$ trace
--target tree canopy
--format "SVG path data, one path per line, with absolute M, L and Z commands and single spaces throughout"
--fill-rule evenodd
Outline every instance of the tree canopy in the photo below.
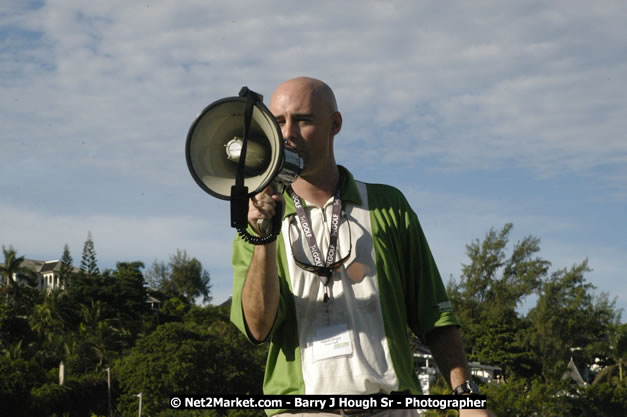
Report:
M 81 271 L 88 276 L 95 276 L 100 272 L 97 263 L 95 247 L 91 232 L 88 232 L 88 236 L 84 244 L 81 260 Z
M 616 409 L 627 410 L 627 379 L 620 377 L 626 357 L 623 335 L 624 325 L 620 324 L 621 313 L 606 293 L 594 294 L 595 287 L 586 280 L 585 274 L 591 270 L 586 259 L 570 267 L 550 271 L 551 263 L 539 255 L 541 240 L 532 236 L 525 237 L 509 250 L 509 240 L 513 225 L 508 223 L 499 231 L 491 229 L 481 241 L 477 239 L 466 246 L 469 263 L 463 265 L 459 279 L 451 278 L 448 284 L 449 297 L 462 324 L 463 339 L 470 360 L 502 367 L 505 384 L 489 386 L 487 391 L 491 406 L 498 415 L 605 415 L 612 416 Z M 571 358 L 581 370 L 588 385 L 580 387 L 564 375 Z M 536 297 L 536 304 L 526 312 L 521 312 L 520 307 L 531 296 Z M 618 395 L 612 397 L 599 385 L 604 378 Z M 599 406 L 595 399 L 605 400 L 604 406 Z
M 91 274 L 69 272 L 65 288 L 44 292 L 29 286 L 11 285 L 11 302 L 0 300 L 0 400 L 3 413 L 14 416 L 109 416 L 109 391 L 114 415 L 137 416 L 138 393 L 142 392 L 144 415 L 159 416 L 264 415 L 260 410 L 196 410 L 192 413 L 170 410 L 166 400 L 174 393 L 261 393 L 267 347 L 251 345 L 229 321 L 228 309 L 207 304 L 211 299 L 210 275 L 197 259 L 178 249 L 166 262 L 155 261 L 147 272 L 142 262 L 118 262 L 114 270 L 91 269 Z M 451 301 L 461 322 L 466 351 L 470 360 L 503 368 L 502 382 L 481 387 L 497 416 L 619 416 L 627 409 L 627 326 L 620 321 L 621 314 L 608 294 L 598 293 L 586 277 L 591 268 L 585 259 L 571 266 L 552 269 L 551 263 L 540 255 L 540 240 L 532 235 L 510 244 L 511 223 L 498 230 L 490 229 L 483 239 L 470 242 L 466 247 L 468 262 L 462 266 L 459 277 L 447 283 Z M 23 260 L 12 247 L 3 247 L 5 262 L 0 270 L 5 288 L 7 274 L 18 270 Z M 579 386 L 565 372 L 572 358 L 587 384 Z M 428 416 L 456 416 L 455 410 L 430 410 Z M 161 308 L 152 310 L 147 301 L 149 294 L 161 301 Z M 64 369 L 64 384 L 59 383 L 60 362 Z M 107 372 L 111 373 L 111 388 L 108 392 Z M 441 382 L 441 393 L 449 389 Z
M 155 261 L 147 274 L 150 287 L 155 290 L 162 292 L 169 297 L 176 296 L 180 297 L 189 303 L 194 303 L 197 299 L 205 303 L 211 302 L 211 288 L 209 272 L 204 269 L 200 261 L 194 257 L 190 258 L 185 250 L 177 249 L 176 254 L 171 255 L 168 265 L 163 262 Z

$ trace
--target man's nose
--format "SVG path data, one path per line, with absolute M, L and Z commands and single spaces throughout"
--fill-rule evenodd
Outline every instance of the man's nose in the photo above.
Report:
M 282 133 L 284 140 L 286 140 L 289 145 L 294 146 L 295 146 L 296 132 L 295 128 L 296 126 L 295 124 L 289 121 L 285 121 L 285 122 L 282 126 Z

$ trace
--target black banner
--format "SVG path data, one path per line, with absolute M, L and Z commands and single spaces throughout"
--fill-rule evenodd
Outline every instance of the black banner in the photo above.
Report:
M 267 409 L 306 410 L 355 409 L 372 410 L 401 409 L 483 409 L 487 407 L 487 400 L 485 395 L 464 395 L 460 396 L 446 395 L 407 395 L 403 394 L 385 395 L 264 395 L 242 395 L 228 394 L 224 395 L 209 394 L 205 395 L 174 395 L 170 397 L 170 408 L 175 409 Z

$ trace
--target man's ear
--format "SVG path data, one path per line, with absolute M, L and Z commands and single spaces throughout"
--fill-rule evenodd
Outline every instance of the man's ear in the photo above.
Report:
M 340 131 L 342 126 L 342 117 L 340 112 L 334 112 L 332 116 L 332 128 L 331 132 L 333 135 L 337 135 Z

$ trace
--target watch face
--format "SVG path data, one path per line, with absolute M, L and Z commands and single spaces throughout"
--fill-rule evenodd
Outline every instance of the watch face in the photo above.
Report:
M 472 380 L 467 381 L 455 388 L 454 393 L 455 394 L 459 395 L 464 394 L 479 394 L 479 388 L 476 382 Z
M 467 381 L 467 387 L 468 391 L 466 392 L 478 394 L 479 392 L 479 388 L 476 382 L 471 380 L 472 381 Z

